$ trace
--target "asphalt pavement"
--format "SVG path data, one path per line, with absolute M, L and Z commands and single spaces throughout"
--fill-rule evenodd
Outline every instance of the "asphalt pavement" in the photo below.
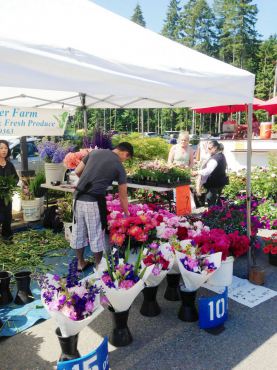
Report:
M 142 293 L 138 296 L 131 307 L 128 324 L 134 340 L 129 346 L 118 348 L 109 345 L 110 366 L 112 370 L 181 370 L 192 369 L 196 370 L 235 369 L 246 370 L 277 369 L 277 337 L 276 333 L 277 323 L 277 296 L 253 308 L 249 308 L 229 299 L 229 316 L 223 332 L 217 336 L 210 334 L 199 328 L 198 323 L 186 323 L 179 320 L 177 314 L 180 303 L 167 301 L 163 298 L 166 282 L 164 281 L 159 288 L 157 299 L 162 310 L 159 316 L 152 318 L 142 316 L 139 311 L 142 303 Z M 9 338 L 0 338 L 0 370 L 44 370 L 54 369 L 60 353 L 60 348 L 55 333 L 56 324 L 52 318 L 38 324 L 21 333 Z M 79 336 L 78 349 L 83 356 L 89 352 L 100 343 L 103 337 L 112 331 L 110 312 L 105 310 L 100 316 L 81 332 Z M 277 268 L 268 264 L 267 257 L 260 250 L 257 255 L 258 264 L 266 269 L 266 279 L 265 286 L 277 291 Z M 234 274 L 245 279 L 247 271 L 247 261 L 245 256 L 235 261 Z M 202 287 L 198 293 L 198 297 L 214 294 Z

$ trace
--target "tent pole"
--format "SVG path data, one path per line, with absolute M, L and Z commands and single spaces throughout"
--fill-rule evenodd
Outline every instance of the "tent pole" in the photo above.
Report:
M 28 149 L 26 136 L 22 136 L 20 139 L 20 147 L 21 163 L 21 167 L 20 176 L 24 177 L 28 177 L 36 175 L 34 170 L 29 170 L 28 167 Z
M 248 104 L 248 111 L 247 109 L 248 117 L 247 139 L 247 182 L 246 186 L 247 204 L 247 235 L 250 240 L 251 236 L 251 168 L 252 146 L 252 122 L 253 108 L 253 104 Z M 249 276 L 251 265 L 256 261 L 252 261 L 252 246 L 250 243 L 250 247 L 248 253 L 248 274 Z
M 275 75 L 274 80 L 273 95 L 273 99 L 276 95 L 277 75 L 277 61 L 275 61 Z M 273 113 L 271 119 L 272 120 L 272 124 L 274 124 L 275 120 L 275 116 Z
M 84 93 L 80 94 L 82 107 L 83 111 L 83 115 L 84 125 L 85 135 L 87 135 L 88 124 L 87 120 L 87 116 L 86 99 L 86 94 L 82 94 Z

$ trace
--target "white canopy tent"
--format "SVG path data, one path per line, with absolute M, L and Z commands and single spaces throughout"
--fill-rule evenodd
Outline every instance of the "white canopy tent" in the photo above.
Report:
M 87 0 L 0 0 L 0 104 L 24 107 L 73 108 L 84 105 L 93 108 L 125 108 L 202 107 L 222 105 L 249 104 L 249 138 L 251 133 L 252 106 L 254 89 L 254 75 L 246 71 L 236 68 L 183 46 L 106 10 Z M 251 141 L 249 140 L 249 163 L 248 170 L 250 174 L 251 161 Z M 250 190 L 250 175 L 248 176 L 248 195 Z
M 218 105 L 251 103 L 253 98 L 254 84 L 254 75 L 197 52 L 142 27 L 128 20 L 102 8 L 88 0 L 0 0 L 0 98 L 1 104 L 57 108 L 60 104 L 54 103 L 43 105 L 48 101 L 64 103 L 67 108 L 81 105 L 78 93 L 86 93 L 86 106 L 101 108 L 184 107 L 198 107 Z M 39 89 L 42 91 L 32 91 L 28 89 Z M 21 98 L 22 93 L 29 98 Z

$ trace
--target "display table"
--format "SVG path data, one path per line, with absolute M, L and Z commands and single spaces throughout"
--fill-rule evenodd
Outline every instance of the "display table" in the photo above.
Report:
M 75 190 L 75 186 L 71 184 L 63 183 L 59 185 L 55 186 L 50 184 L 48 184 L 44 183 L 46 184 L 41 184 L 41 187 L 45 189 L 46 189 L 46 206 L 48 209 L 48 192 L 49 188 L 51 190 L 67 192 L 73 193 Z
M 183 214 L 190 213 L 189 209 L 190 199 L 190 192 L 186 190 L 189 189 L 189 185 L 182 186 L 178 187 L 160 187 L 156 186 L 144 185 L 132 183 L 127 183 L 128 188 L 140 189 L 158 192 L 160 193 L 164 192 L 167 193 L 167 198 L 169 205 L 170 212 L 172 209 L 172 203 L 177 201 L 177 211 L 180 210 L 177 213 Z M 59 185 L 55 186 L 50 184 L 41 184 L 41 187 L 47 189 L 46 196 L 46 205 L 48 209 L 48 190 L 60 191 L 74 193 L 76 186 L 71 184 L 63 183 Z M 118 183 L 117 182 L 113 182 L 112 185 L 117 187 Z M 184 203 L 183 201 L 181 205 L 180 199 L 184 198 Z M 112 188 L 111 186 L 106 190 L 111 190 Z M 183 192 L 186 191 L 186 193 Z

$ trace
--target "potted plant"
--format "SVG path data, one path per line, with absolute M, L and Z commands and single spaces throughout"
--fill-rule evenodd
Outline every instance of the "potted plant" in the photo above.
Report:
M 18 188 L 17 186 L 17 182 L 13 176 L 0 176 L 0 199 L 2 199 L 3 200 L 5 205 L 9 204 L 12 200 L 13 195 L 17 192 Z
M 56 182 L 63 182 L 66 169 L 64 165 L 63 161 L 67 153 L 73 152 L 75 147 L 67 142 L 60 142 L 58 143 L 50 141 L 44 141 L 38 145 L 38 149 L 40 156 L 45 162 L 45 169 L 46 183 L 50 185 Z
M 267 253 L 269 258 L 269 263 L 274 266 L 277 266 L 277 233 L 274 233 L 271 237 L 265 238 L 264 237 L 265 244 L 263 250 L 263 251 L 266 255 Z
M 46 189 L 42 188 L 41 185 L 42 184 L 46 182 L 46 180 L 44 172 L 40 171 L 34 177 L 30 179 L 29 186 L 30 191 L 34 196 L 37 201 L 40 205 L 40 214 L 43 215 L 44 211 L 44 196 L 46 192 Z
M 21 194 L 22 204 L 23 216 L 23 220 L 27 222 L 30 221 L 35 221 L 40 220 L 41 214 L 41 202 L 39 198 L 35 199 L 35 195 L 34 194 L 31 190 L 31 183 L 32 179 L 29 177 L 23 177 L 22 180 L 22 187 Z
M 73 210 L 73 204 L 72 195 L 70 194 L 66 194 L 64 198 L 57 201 L 58 209 L 58 211 L 60 218 L 64 225 L 65 238 L 68 242 L 69 241 L 71 240 L 72 230 Z

